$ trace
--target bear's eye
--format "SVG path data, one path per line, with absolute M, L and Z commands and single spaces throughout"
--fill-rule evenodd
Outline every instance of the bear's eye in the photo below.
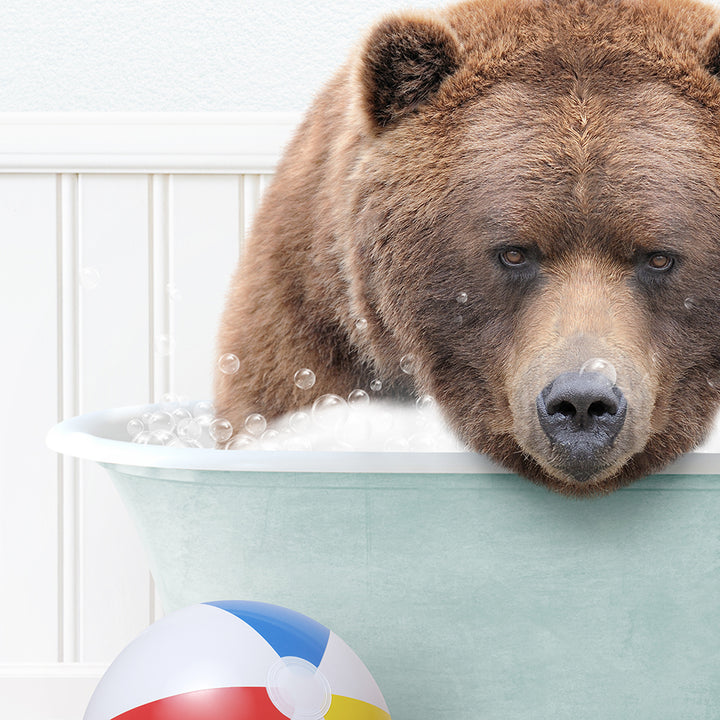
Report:
M 516 267 L 523 264 L 526 260 L 526 256 L 524 252 L 516 248 L 511 248 L 500 252 L 500 260 L 508 267 Z
M 647 264 L 649 268 L 655 271 L 667 271 L 673 266 L 674 262 L 672 256 L 661 252 L 652 254 L 648 259 Z

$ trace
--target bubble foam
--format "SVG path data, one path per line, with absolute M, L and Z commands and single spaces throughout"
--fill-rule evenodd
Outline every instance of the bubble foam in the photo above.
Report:
M 166 403 L 150 406 L 127 422 L 128 440 L 135 443 L 180 448 L 223 449 L 237 451 L 387 451 L 452 452 L 464 449 L 445 424 L 436 402 L 430 395 L 422 395 L 413 403 L 398 404 L 371 397 L 365 389 L 355 387 L 346 400 L 339 395 L 323 394 L 311 406 L 291 412 L 270 422 L 260 413 L 251 413 L 236 430 L 227 418 L 216 416 L 212 403 L 205 401 L 194 403 L 184 401 L 172 409 Z

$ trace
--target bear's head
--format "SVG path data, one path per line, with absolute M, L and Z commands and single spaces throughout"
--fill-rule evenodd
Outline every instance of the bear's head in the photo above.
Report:
M 378 25 L 367 37 L 355 69 L 358 156 L 348 202 L 354 221 L 348 236 L 347 267 L 352 316 L 367 318 L 367 330 L 352 337 L 360 352 L 391 373 L 404 354 L 414 356 L 416 391 L 433 395 L 458 433 L 471 446 L 524 475 L 564 493 L 578 495 L 606 492 L 661 467 L 702 441 L 720 403 L 720 181 L 720 46 L 715 11 L 697 3 L 630 0 L 611 2 L 511 1 L 460 4 L 438 15 L 396 15 Z

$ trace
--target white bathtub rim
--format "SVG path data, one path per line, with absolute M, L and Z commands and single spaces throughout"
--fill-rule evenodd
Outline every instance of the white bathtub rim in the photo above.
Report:
M 481 454 L 465 452 L 440 452 L 264 451 L 242 450 L 233 451 L 199 448 L 173 448 L 151 445 L 142 445 L 103 436 L 103 431 L 118 424 L 123 430 L 129 419 L 147 410 L 147 405 L 99 410 L 67 419 L 51 428 L 46 437 L 46 444 L 51 450 L 77 458 L 110 464 L 143 467 L 208 471 L 357 473 L 507 474 L 511 473 Z
M 466 452 L 377 452 L 263 451 L 180 448 L 136 444 L 129 441 L 107 437 L 110 428 L 124 428 L 129 419 L 147 410 L 147 404 L 94 411 L 67 419 L 52 427 L 46 437 L 46 445 L 56 452 L 81 459 L 110 464 L 141 467 L 209 471 L 348 473 L 477 474 L 514 474 L 481 454 Z M 720 475 L 720 454 L 717 439 L 714 434 L 705 445 L 683 456 L 655 474 L 660 475 Z

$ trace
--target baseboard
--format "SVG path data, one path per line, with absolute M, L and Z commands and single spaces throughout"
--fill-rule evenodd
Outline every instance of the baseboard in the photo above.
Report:
M 272 171 L 301 117 L 300 113 L 0 113 L 0 172 L 43 172 L 210 173 L 263 173 Z
M 80 720 L 83 716 L 87 704 L 106 667 L 102 665 L 88 664 L 59 664 L 0 665 L 0 718 L 22 718 L 22 720 Z

